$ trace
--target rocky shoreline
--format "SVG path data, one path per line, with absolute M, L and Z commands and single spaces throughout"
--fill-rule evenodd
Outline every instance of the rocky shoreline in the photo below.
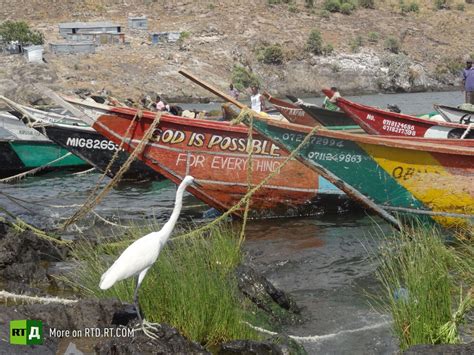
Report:
M 18 350 L 18 346 L 9 344 L 8 338 L 9 321 L 17 319 L 32 319 L 44 321 L 44 344 L 22 348 L 22 353 L 55 353 L 70 347 L 85 352 L 94 352 L 100 354 L 131 353 L 210 353 L 204 347 L 183 337 L 177 330 L 165 324 L 160 324 L 156 330 L 157 339 L 151 339 L 138 330 L 133 333 L 133 337 L 85 338 L 73 338 L 69 336 L 59 336 L 58 332 L 92 328 L 109 328 L 113 332 L 124 327 L 130 329 L 138 327 L 138 320 L 134 307 L 112 299 L 101 300 L 95 299 L 63 299 L 52 297 L 49 293 L 63 294 L 68 288 L 49 272 L 48 263 L 68 260 L 68 247 L 38 238 L 32 231 L 16 232 L 6 223 L 0 222 L 0 284 L 3 290 L 0 294 L 3 303 L 0 307 L 0 353 L 13 353 Z M 275 324 L 301 322 L 300 309 L 287 293 L 277 289 L 263 276 L 249 266 L 243 265 L 236 270 L 236 275 L 242 296 L 248 298 L 267 314 Z M 248 353 L 271 354 L 305 353 L 302 347 L 282 333 L 261 342 L 246 340 L 238 340 L 221 344 L 216 351 L 220 354 Z M 37 296 L 46 296 L 49 302 Z M 16 299 L 13 295 L 22 295 Z

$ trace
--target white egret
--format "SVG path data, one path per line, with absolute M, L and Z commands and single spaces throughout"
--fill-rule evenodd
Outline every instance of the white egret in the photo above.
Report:
M 129 246 L 125 250 L 108 270 L 102 275 L 99 287 L 104 290 L 110 288 L 117 282 L 135 275 L 137 276 L 136 286 L 134 294 L 134 303 L 143 331 L 149 336 L 154 337 L 144 328 L 144 322 L 141 316 L 138 301 L 138 290 L 147 272 L 157 259 L 160 253 L 171 234 L 174 228 L 181 211 L 183 194 L 187 186 L 194 183 L 194 177 L 190 176 L 186 176 L 182 181 L 177 190 L 175 204 L 173 211 L 170 218 L 160 231 L 150 233 L 135 241 Z

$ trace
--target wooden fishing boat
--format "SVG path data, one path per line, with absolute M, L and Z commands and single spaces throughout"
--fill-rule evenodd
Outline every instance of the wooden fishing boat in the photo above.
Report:
M 290 122 L 297 124 L 305 125 L 313 127 L 321 124 L 299 107 L 296 105 L 283 100 L 272 97 L 269 93 L 263 92 L 262 94 L 268 102 L 270 102 L 276 109 L 282 115 Z
M 91 127 L 79 119 L 71 116 L 42 111 L 29 107 L 16 104 L 10 101 L 9 104 L 13 109 L 12 113 L 23 121 L 26 126 L 33 128 L 58 145 L 84 160 L 101 172 L 105 171 L 118 148 L 117 145 L 100 134 Z M 135 160 L 124 174 L 121 180 L 160 180 L 165 178 L 139 160 Z M 129 156 L 124 150 L 120 150 L 115 160 L 107 171 L 107 175 L 113 179 L 117 172 Z
M 458 139 L 462 137 L 468 128 L 468 125 L 448 122 L 433 121 L 399 113 L 392 112 L 369 106 L 355 103 L 341 97 L 337 99 L 337 105 L 369 134 L 415 137 L 438 138 L 447 138 Z M 329 97 L 333 96 L 334 92 L 324 88 L 323 92 Z M 464 138 L 474 138 L 474 131 L 468 131 Z
M 252 144 L 248 139 L 248 129 L 242 124 L 235 126 L 228 122 L 219 122 L 162 115 L 158 124 L 149 142 L 138 157 L 148 165 L 178 185 L 186 175 L 193 175 L 200 185 L 188 188 L 191 193 L 209 205 L 221 211 L 227 210 L 236 204 L 248 191 L 248 150 L 253 147 L 251 178 L 250 185 L 254 186 L 267 176 L 275 171 L 288 155 L 278 147 L 257 134 L 252 135 Z M 264 186 L 254 194 L 251 200 L 251 214 L 256 217 L 264 217 L 296 215 L 303 213 L 317 213 L 324 209 L 322 202 L 328 199 L 334 202 L 345 200 L 341 191 L 323 179 L 319 175 L 296 160 L 292 160 Z M 93 128 L 117 144 L 124 140 L 124 149 L 130 152 L 135 149 L 156 117 L 156 113 L 143 111 L 140 118 L 135 117 L 138 111 L 125 108 L 108 107 L 94 103 L 92 108 L 89 104 L 68 98 L 69 102 L 73 103 L 95 121 Z M 131 132 L 129 136 L 124 135 L 127 131 Z M 242 208 L 235 213 L 241 214 Z
M 453 122 L 457 123 L 466 124 L 474 123 L 474 111 L 464 110 L 464 109 L 448 106 L 435 104 L 433 106 L 437 112 L 438 112 L 449 122 Z
M 35 130 L 27 127 L 14 116 L 7 112 L 2 112 L 0 115 L 0 177 L 4 178 L 10 176 L 37 168 L 44 167 L 43 171 L 47 171 L 63 169 L 82 169 L 87 167 L 87 163 L 74 155 L 67 155 L 68 151 L 54 143 Z
M 304 111 L 323 126 L 327 127 L 329 129 L 333 129 L 337 128 L 344 129 L 353 129 L 360 128 L 345 112 L 341 111 L 333 111 L 325 109 L 317 105 L 312 104 L 301 101 L 299 105 Z
M 306 165 L 318 172 L 324 171 L 340 182 L 335 184 L 345 192 L 357 191 L 371 203 L 376 204 L 374 210 L 415 214 L 434 220 L 446 226 L 473 225 L 474 211 L 474 140 L 453 140 L 446 144 L 446 139 L 424 141 L 419 138 L 391 138 L 352 134 L 344 132 L 319 129 L 310 140 L 297 154 L 298 159 Z M 253 127 L 280 147 L 289 151 L 295 150 L 312 128 L 299 125 L 288 124 L 261 119 L 254 119 Z

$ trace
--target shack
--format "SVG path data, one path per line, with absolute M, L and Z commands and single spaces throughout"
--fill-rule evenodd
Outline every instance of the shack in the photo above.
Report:
M 147 30 L 148 28 L 147 17 L 145 16 L 138 17 L 130 16 L 128 18 L 128 27 L 132 29 Z
M 51 43 L 50 48 L 51 52 L 55 54 L 80 54 L 95 53 L 96 45 L 92 42 L 70 42 L 68 43 Z
M 152 44 L 165 43 L 173 43 L 179 40 L 180 36 L 181 36 L 181 32 L 155 32 L 150 34 Z
M 92 33 L 113 33 L 117 34 L 122 32 L 122 29 L 120 25 L 115 23 L 109 22 L 74 22 L 70 23 L 59 23 L 59 32 L 65 39 L 73 35 Z
M 30 45 L 32 46 L 23 47 L 23 52 L 24 56 L 28 62 L 33 63 L 39 63 L 43 62 L 43 54 L 44 50 L 43 46 L 39 45 Z

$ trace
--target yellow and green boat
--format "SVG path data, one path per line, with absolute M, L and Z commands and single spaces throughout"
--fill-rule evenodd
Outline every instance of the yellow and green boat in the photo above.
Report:
M 474 140 L 449 140 L 417 138 L 372 136 L 317 129 L 306 144 L 298 151 L 296 158 L 331 181 L 342 190 L 385 217 L 403 213 L 416 214 L 446 226 L 473 226 L 474 214 Z M 297 148 L 312 128 L 293 124 L 262 119 L 254 119 L 253 126 L 258 132 L 272 140 L 276 144 L 290 152 Z

